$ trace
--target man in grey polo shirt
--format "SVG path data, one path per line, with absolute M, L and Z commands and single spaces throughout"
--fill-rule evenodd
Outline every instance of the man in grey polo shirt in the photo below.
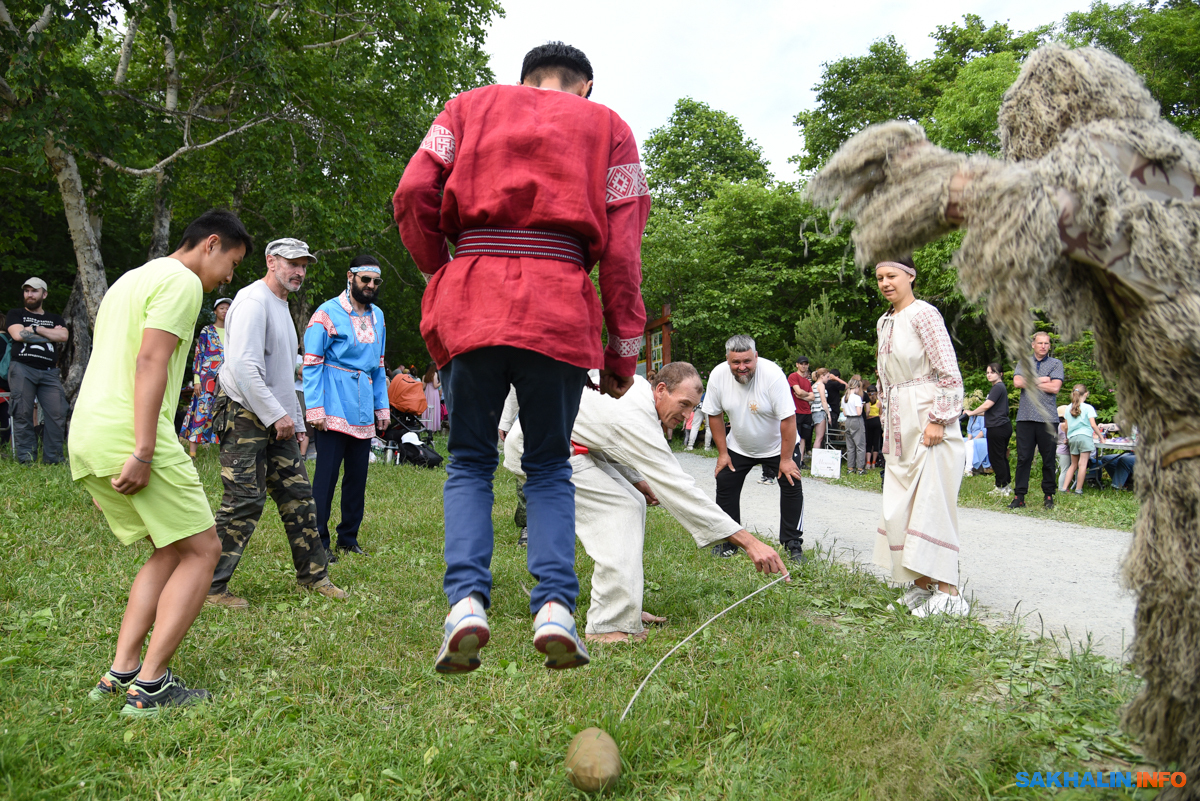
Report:
M 1014 370 L 1014 386 L 1021 389 L 1016 428 L 1017 462 L 1013 500 L 1009 504 L 1010 509 L 1024 508 L 1035 450 L 1040 452 L 1042 460 L 1042 487 L 1045 509 L 1053 509 L 1057 483 L 1055 477 L 1058 416 L 1056 398 L 1065 378 L 1062 361 L 1050 356 L 1050 336 L 1044 332 L 1037 332 L 1032 341 L 1035 375 L 1032 379 L 1025 377 L 1021 363 Z
M 209 604 L 240 610 L 249 606 L 248 600 L 233 595 L 226 587 L 260 518 L 269 491 L 277 505 L 290 547 L 299 586 L 332 598 L 345 598 L 347 594 L 330 581 L 327 570 L 328 556 L 318 534 L 315 503 L 301 453 L 306 446 L 301 409 L 293 385 L 298 339 L 287 301 L 288 294 L 301 289 L 308 265 L 316 261 L 302 240 L 287 238 L 273 241 L 266 247 L 267 275 L 238 292 L 225 318 L 225 357 L 219 375 L 220 387 L 214 407 L 214 429 L 220 439 L 221 472 L 224 491 L 215 525 L 223 547 L 207 599 Z

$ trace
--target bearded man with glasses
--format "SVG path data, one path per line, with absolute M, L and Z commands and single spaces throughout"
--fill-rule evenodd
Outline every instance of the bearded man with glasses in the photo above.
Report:
M 307 420 L 316 430 L 317 455 L 313 479 L 313 492 L 317 507 L 317 523 L 320 536 L 332 559 L 337 559 L 330 547 L 329 517 L 340 470 L 344 468 L 341 499 L 341 519 L 337 526 L 337 551 L 367 556 L 356 539 L 364 515 L 365 491 L 372 436 L 383 433 L 389 423 L 388 383 L 384 365 L 385 328 L 383 312 L 374 304 L 382 279 L 377 258 L 366 254 L 355 257 L 348 266 L 346 291 L 322 304 L 313 315 L 304 337 L 303 381 Z

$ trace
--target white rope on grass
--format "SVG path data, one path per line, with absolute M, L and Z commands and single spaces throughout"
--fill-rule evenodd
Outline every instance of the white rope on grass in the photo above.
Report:
M 675 646 L 655 664 L 636 690 L 620 718 L 619 723 L 624 721 L 642 690 L 658 668 L 681 647 L 713 622 L 725 614 L 756 595 L 768 589 L 781 581 L 790 578 L 789 574 L 785 573 L 783 575 L 751 593 L 715 615 L 704 623 L 687 637 Z

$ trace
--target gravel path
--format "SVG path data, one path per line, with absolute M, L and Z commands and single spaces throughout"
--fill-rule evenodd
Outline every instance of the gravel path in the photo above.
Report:
M 1119 586 L 1119 565 L 1132 537 L 1129 531 L 1095 528 L 1027 517 L 1021 514 L 960 507 L 961 571 L 965 596 L 994 614 L 1006 618 L 1015 610 L 1029 631 L 1062 637 L 1065 631 L 1073 643 L 1084 641 L 1090 631 L 1095 652 L 1119 659 L 1133 636 L 1134 596 Z M 805 475 L 805 546 L 818 543 L 844 562 L 858 562 L 884 579 L 890 576 L 871 562 L 881 502 L 878 494 L 829 484 Z M 742 523 L 751 531 L 777 541 L 779 491 L 776 487 L 757 484 L 762 472 L 754 468 L 744 487 L 742 498 Z M 678 453 L 679 462 L 709 496 L 715 498 L 714 459 L 692 453 Z

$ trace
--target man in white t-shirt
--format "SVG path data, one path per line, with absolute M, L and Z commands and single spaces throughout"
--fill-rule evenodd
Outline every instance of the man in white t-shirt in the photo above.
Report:
M 758 357 L 754 340 L 746 335 L 735 335 L 726 342 L 726 360 L 711 371 L 702 410 L 707 415 L 719 456 L 716 468 L 716 502 L 725 513 L 740 524 L 740 492 L 750 469 L 756 464 L 778 468 L 778 485 L 780 489 L 780 541 L 794 561 L 802 562 L 803 495 L 800 471 L 793 458 L 797 430 L 795 406 L 786 375 L 776 363 Z M 737 553 L 737 546 L 719 542 L 713 549 L 714 556 L 731 556 Z M 728 415 L 731 427 L 727 437 L 722 414 Z

